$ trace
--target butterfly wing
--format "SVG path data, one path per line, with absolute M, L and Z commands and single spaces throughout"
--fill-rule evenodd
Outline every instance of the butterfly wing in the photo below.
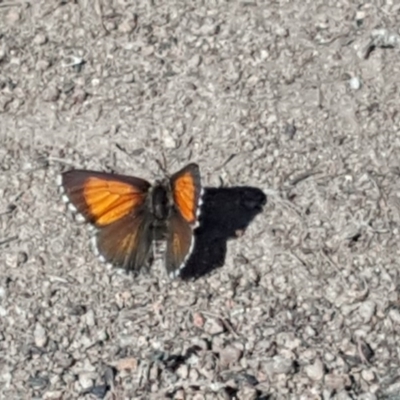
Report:
M 91 223 L 98 228 L 96 240 L 97 249 L 104 260 L 109 262 L 116 266 L 120 266 L 129 270 L 138 270 L 146 263 L 152 243 L 152 224 L 153 218 L 147 209 L 146 201 L 150 185 L 147 181 L 135 177 L 84 170 L 72 170 L 61 175 L 61 186 L 64 191 L 64 200 L 72 205 L 74 209 L 82 215 L 85 221 Z
M 167 244 L 165 264 L 168 275 L 173 278 L 179 275 L 179 271 L 184 267 L 185 263 L 190 255 L 194 244 L 194 239 L 192 227 L 190 225 L 177 210 L 173 210 L 169 222 L 167 240 Z
M 170 179 L 175 207 L 179 212 L 186 222 L 195 227 L 197 223 L 201 201 L 202 189 L 199 168 L 197 164 L 191 163 L 173 175 Z
M 97 227 L 105 226 L 114 222 L 139 209 L 144 205 L 150 185 L 147 181 L 138 178 L 121 175 L 117 175 L 85 170 L 72 170 L 61 175 L 61 186 L 64 191 L 64 200 L 69 203 L 84 217 L 85 221 L 92 223 Z
M 176 277 L 184 266 L 194 246 L 194 238 L 193 231 L 197 225 L 202 192 L 200 174 L 198 165 L 193 163 L 188 165 L 173 175 L 170 179 L 174 204 L 169 221 L 167 240 L 166 267 L 168 273 L 170 277 Z
M 153 240 L 152 230 L 153 216 L 145 210 L 142 210 L 137 213 L 128 215 L 119 220 L 110 224 L 99 230 L 96 239 L 97 250 L 104 260 L 115 266 L 121 267 L 127 270 L 138 271 L 147 264 Z

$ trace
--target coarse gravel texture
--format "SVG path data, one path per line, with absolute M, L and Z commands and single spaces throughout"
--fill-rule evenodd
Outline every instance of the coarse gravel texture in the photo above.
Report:
M 227 1 L 91 0 L 2 0 L 0 8 L 0 399 L 359 399 L 400 399 L 400 301 L 399 297 L 400 205 L 400 38 L 400 2 L 389 0 L 370 2 L 330 1 Z M 160 257 L 149 270 L 135 277 L 116 269 L 107 269 L 94 255 L 89 246 L 90 233 L 68 213 L 57 191 L 56 175 L 72 167 L 132 174 L 152 181 L 162 173 L 157 162 L 165 156 L 170 173 L 192 161 L 199 164 L 208 202 L 202 211 L 208 226 L 199 229 L 204 241 L 192 263 L 207 255 L 204 267 L 212 269 L 196 279 L 168 281 Z M 221 246 L 215 255 L 214 240 Z

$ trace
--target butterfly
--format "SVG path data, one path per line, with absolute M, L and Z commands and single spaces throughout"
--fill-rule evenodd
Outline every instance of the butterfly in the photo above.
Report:
M 86 170 L 73 170 L 61 173 L 59 185 L 63 194 L 63 199 L 73 211 L 79 213 L 82 221 L 90 224 L 96 228 L 97 232 L 94 239 L 98 253 L 102 260 L 118 267 L 137 272 L 148 264 L 154 240 L 166 240 L 165 267 L 170 278 L 177 277 L 187 261 L 193 249 L 194 243 L 194 230 L 198 225 L 202 193 L 201 179 L 198 164 L 191 163 L 172 175 L 156 182 L 153 186 L 147 181 L 137 177 Z

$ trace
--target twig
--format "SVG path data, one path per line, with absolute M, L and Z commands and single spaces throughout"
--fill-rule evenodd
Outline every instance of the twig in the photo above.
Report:
M 7 239 L 0 240 L 0 246 L 8 243 L 18 239 L 18 236 L 12 236 L 14 237 L 5 238 Z
M 320 171 L 307 171 L 303 173 L 289 181 L 289 185 L 291 186 L 295 186 L 302 181 L 307 179 L 313 176 L 317 175 L 321 173 Z
M 228 319 L 212 313 L 205 311 L 200 310 L 201 313 L 205 315 L 210 317 L 219 319 L 227 330 L 233 335 L 237 338 L 239 336 L 234 329 Z

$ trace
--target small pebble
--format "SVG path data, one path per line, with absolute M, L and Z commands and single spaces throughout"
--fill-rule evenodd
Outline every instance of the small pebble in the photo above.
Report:
M 189 374 L 189 367 L 185 364 L 181 364 L 176 371 L 176 374 L 182 379 L 187 379 L 187 378 Z
M 189 377 L 190 380 L 193 381 L 197 381 L 199 378 L 199 372 L 194 368 L 190 368 Z
M 142 55 L 147 56 L 149 56 L 153 54 L 154 52 L 154 46 L 150 45 L 148 46 L 143 47 L 141 51 Z
M 355 399 L 351 396 L 345 391 L 342 391 L 338 393 L 337 394 L 335 398 L 335 400 L 353 400 Z
M 366 15 L 365 11 L 361 10 L 358 10 L 355 15 L 355 19 L 357 22 L 361 22 L 365 19 Z
M 157 364 L 153 364 L 149 372 L 149 379 L 153 381 L 157 380 L 159 375 L 159 369 Z
M 135 79 L 133 74 L 131 73 L 129 73 L 123 76 L 123 82 L 126 83 L 131 83 L 135 82 Z
M 91 308 L 90 311 L 89 309 L 85 315 L 86 324 L 91 327 L 95 325 L 95 315 L 93 310 Z
M 400 312 L 399 310 L 394 308 L 395 309 L 391 309 L 388 314 L 393 323 L 398 324 L 400 324 Z
M 255 400 L 259 398 L 260 398 L 255 388 L 247 387 L 243 387 L 243 388 L 239 390 L 237 394 L 237 398 L 243 400 Z
M 31 387 L 32 388 L 36 390 L 42 390 L 48 385 L 49 381 L 47 376 L 37 376 L 29 378 L 28 382 Z
M 400 43 L 400 39 L 399 35 L 384 28 L 380 28 L 372 30 L 371 35 L 370 35 L 374 45 L 378 47 L 390 48 L 394 48 L 395 47 Z
M 305 332 L 306 336 L 310 337 L 314 337 L 316 336 L 316 332 L 315 331 L 312 327 L 308 326 L 305 328 Z
M 169 149 L 176 148 L 176 142 L 174 138 L 170 135 L 168 134 L 164 136 L 164 146 Z
M 361 87 L 361 80 L 357 77 L 352 77 L 349 81 L 349 85 L 352 90 L 359 90 Z
M 72 96 L 73 102 L 76 104 L 81 104 L 86 100 L 87 96 L 87 94 L 83 88 L 79 87 L 75 87 L 74 92 Z
M 198 328 L 202 328 L 204 326 L 205 320 L 202 314 L 198 312 L 195 312 L 193 315 L 193 325 L 197 327 Z
M 359 313 L 364 323 L 369 323 L 374 315 L 376 310 L 376 303 L 370 300 L 368 301 L 364 301 L 360 306 L 358 310 Z
M 130 358 L 124 358 L 119 360 L 116 365 L 116 369 L 120 371 L 123 370 L 136 370 L 138 366 L 138 362 L 136 358 L 132 357 L 128 357 Z
M 43 33 L 38 33 L 33 40 L 33 43 L 37 45 L 42 45 L 46 43 L 47 42 L 47 38 L 45 34 Z
M 39 71 L 44 71 L 48 69 L 51 65 L 51 64 L 48 60 L 44 59 L 40 60 L 36 63 L 36 69 Z
M 207 319 L 204 325 L 204 331 L 211 335 L 217 335 L 223 333 L 225 329 L 222 323 L 219 319 L 212 318 L 208 318 L 210 319 Z
M 46 400 L 61 400 L 63 396 L 63 392 L 61 391 L 48 391 L 43 394 L 43 399 Z
M 221 366 L 225 367 L 230 365 L 236 362 L 240 359 L 242 355 L 242 351 L 236 347 L 231 345 L 230 345 L 221 350 L 219 354 L 220 358 L 220 362 Z
M 314 363 L 305 367 L 305 371 L 308 377 L 313 380 L 317 381 L 321 380 L 324 376 L 324 366 L 321 360 L 320 359 L 316 359 Z
M 79 374 L 79 382 L 82 388 L 85 389 L 92 387 L 94 382 L 92 376 L 93 378 L 93 373 L 83 372 Z
M 371 393 L 366 393 L 362 394 L 358 396 L 358 400 L 377 400 L 378 398 L 375 394 Z M 371 388 L 370 390 L 372 390 Z M 395 400 L 394 398 L 393 400 Z
M 196 54 L 190 58 L 188 62 L 188 67 L 191 68 L 197 68 L 201 63 L 202 59 L 200 55 L 198 54 Z
M 98 385 L 91 387 L 89 392 L 95 396 L 97 398 L 101 399 L 105 398 L 106 395 L 110 388 L 110 386 L 106 384 L 101 384 L 103 385 Z
M 107 31 L 113 31 L 117 29 L 118 27 L 115 21 L 110 20 L 106 20 L 105 22 L 104 20 L 104 26 Z
M 97 332 L 97 340 L 100 341 L 106 341 L 109 337 L 106 330 L 104 329 L 102 329 Z
M 26 252 L 20 251 L 17 256 L 17 266 L 21 266 L 21 265 L 26 263 L 28 259 L 28 256 Z
M 20 20 L 20 14 L 15 8 L 11 8 L 11 9 L 7 15 L 6 19 L 9 24 L 14 24 Z
M 211 348 L 214 353 L 218 353 L 223 350 L 223 349 L 225 346 L 225 342 L 224 338 L 220 335 L 213 337 L 212 341 Z
M 275 374 L 287 374 L 291 372 L 293 367 L 293 362 L 291 359 L 287 358 L 278 355 L 273 358 L 273 370 Z
M 335 358 L 335 356 L 331 353 L 327 352 L 329 353 L 325 353 L 324 355 L 324 359 L 328 362 L 332 362 Z
M 42 325 L 38 322 L 35 327 L 34 334 L 34 339 L 36 346 L 40 347 L 41 348 L 45 346 L 47 342 L 48 338 L 47 339 L 46 331 Z
M 137 24 L 137 20 L 134 18 L 130 17 L 122 21 L 120 25 L 118 26 L 118 30 L 123 33 L 128 34 L 130 33 L 136 28 Z
M 3 61 L 6 57 L 7 54 L 6 49 L 3 45 L 1 48 L 0 46 L 0 61 Z
M 366 381 L 369 382 L 370 382 L 374 381 L 375 377 L 375 376 L 374 372 L 369 369 L 367 370 L 363 370 L 361 373 L 362 378 Z
M 180 389 L 176 391 L 174 396 L 174 400 L 184 400 L 186 399 L 185 392 L 183 389 Z
M 326 386 L 330 389 L 338 391 L 344 389 L 350 382 L 349 378 L 347 376 L 339 375 L 332 373 L 330 374 L 325 375 L 324 381 Z
M 55 102 L 59 99 L 60 93 L 59 89 L 57 87 L 53 86 L 48 86 L 42 93 L 42 97 L 45 102 Z

